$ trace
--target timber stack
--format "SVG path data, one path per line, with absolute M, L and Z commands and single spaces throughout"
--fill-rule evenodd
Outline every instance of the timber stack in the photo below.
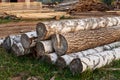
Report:
M 17 56 L 21 56 L 29 54 L 33 54 L 35 58 L 41 59 L 52 64 L 54 64 L 61 68 L 63 68 L 68 67 L 73 74 L 83 72 L 89 69 L 92 70 L 102 67 L 108 64 L 114 60 L 116 60 L 120 59 L 120 17 L 116 16 L 118 17 L 100 17 L 96 18 L 76 19 L 66 20 L 54 21 L 46 22 L 44 23 L 40 22 L 37 24 L 36 25 L 36 31 L 33 31 L 25 33 L 21 35 L 12 35 L 8 36 L 4 39 L 1 39 L 0 41 L 0 45 L 4 48 L 9 52 L 15 52 L 13 53 Z

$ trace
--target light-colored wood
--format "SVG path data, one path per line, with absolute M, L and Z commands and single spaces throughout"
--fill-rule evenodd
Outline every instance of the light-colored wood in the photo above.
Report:
M 22 46 L 26 49 L 28 49 L 35 46 L 36 44 L 36 40 L 37 36 L 36 31 L 30 31 L 32 32 L 28 32 L 21 35 L 21 42 Z
M 108 50 L 114 49 L 115 48 L 120 47 L 120 41 L 116 42 L 115 42 L 105 45 L 101 46 L 91 49 L 90 49 L 83 51 L 75 53 L 67 54 L 59 57 L 58 58 L 56 53 L 52 53 L 44 55 L 44 60 L 47 62 L 58 65 L 59 66 L 62 68 L 63 68 L 69 65 L 72 60 L 75 59 L 78 55 L 82 57 L 85 56 L 92 54 L 96 54 L 96 53 Z
M 120 59 L 120 46 L 119 48 L 115 48 L 115 49 L 102 52 L 95 54 L 90 55 L 83 57 L 79 57 L 79 55 L 76 59 L 72 60 L 72 61 L 69 66 L 71 71 L 73 74 L 77 73 L 81 73 L 89 69 L 91 70 L 95 70 L 96 68 L 100 68 L 111 63 L 113 60 L 117 60 Z
M 70 17 L 68 16 L 70 15 L 65 12 L 50 12 L 48 13 L 23 13 L 25 14 L 21 13 L 11 13 L 6 15 L 10 16 L 13 15 L 17 18 L 26 19 L 37 19 L 35 20 L 40 19 L 51 19 L 56 17 L 57 16 L 64 17 L 62 16 L 66 17 Z
M 44 41 L 39 41 L 36 43 L 36 47 L 37 57 L 40 57 L 46 54 L 48 54 L 52 52 L 53 52 L 53 48 L 51 40 L 48 40 Z
M 73 33 L 69 33 L 59 34 L 60 40 L 60 45 L 58 48 L 58 43 L 56 35 L 54 35 L 52 36 L 52 40 L 53 48 L 54 48 L 56 53 L 60 56 L 65 54 L 69 54 L 71 53 L 80 51 L 92 48 L 103 45 L 108 44 L 113 42 L 118 41 L 120 40 L 120 26 L 112 26 L 114 27 L 103 28 L 92 30 L 88 30 L 78 31 Z
M 37 9 L 38 10 L 42 9 L 42 3 L 40 2 L 30 2 L 29 7 L 27 7 L 27 3 L 25 2 L 21 2 L 17 3 L 0 3 L 0 10 L 25 10 L 29 9 L 32 10 L 30 9 L 34 10 Z
M 0 39 L 0 47 L 1 47 L 4 41 L 4 37 L 3 39 Z
M 65 20 L 57 21 L 52 21 L 48 23 L 38 23 L 36 29 L 38 35 L 38 39 L 44 40 L 50 38 L 51 36 L 52 35 L 56 33 L 56 32 L 61 34 L 70 32 L 74 32 L 82 30 L 97 29 L 103 27 L 108 27 L 118 25 L 120 25 L 120 17 L 100 17 L 98 18 L 94 18 L 78 19 Z
M 9 35 L 11 36 L 7 36 L 4 41 L 3 44 L 3 48 L 7 49 L 5 50 L 9 52 L 11 51 L 11 48 L 14 42 L 19 43 L 21 39 L 20 40 L 21 36 L 22 35 Z

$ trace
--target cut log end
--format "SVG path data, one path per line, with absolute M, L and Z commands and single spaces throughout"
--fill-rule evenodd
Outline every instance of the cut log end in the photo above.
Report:
M 65 68 L 67 66 L 65 61 L 62 57 L 58 57 L 57 62 L 56 60 L 56 65 L 61 68 Z
M 60 40 L 58 44 L 57 36 L 55 35 L 52 36 L 52 40 L 53 48 L 54 48 L 57 55 L 60 56 L 64 55 L 66 52 L 68 47 L 66 39 L 61 35 L 59 33 L 59 38 Z
M 42 56 L 43 62 L 44 60 L 47 64 L 48 63 L 52 64 L 52 61 L 49 55 L 44 55 Z
M 24 50 L 21 44 L 17 43 L 19 44 L 13 44 L 12 46 L 12 50 L 16 56 L 20 56 L 24 55 Z
M 36 27 L 36 30 L 38 37 L 39 40 L 43 40 L 44 39 L 47 32 L 46 28 L 44 23 L 39 22 Z
M 10 36 L 7 36 L 4 41 L 2 46 L 4 47 L 2 48 L 5 48 L 7 52 L 11 52 L 11 45 L 12 45 L 11 41 Z
M 21 37 L 21 42 L 22 46 L 26 49 L 31 47 L 30 46 L 32 42 L 32 40 L 30 40 L 30 39 L 26 34 L 22 34 Z
M 41 57 L 41 56 L 45 55 L 45 51 L 44 46 L 41 42 L 37 42 L 36 46 L 37 56 L 37 57 Z
M 80 59 L 78 58 L 75 59 L 71 62 L 69 66 L 70 68 L 70 70 L 73 74 L 82 72 L 83 68 L 83 66 Z

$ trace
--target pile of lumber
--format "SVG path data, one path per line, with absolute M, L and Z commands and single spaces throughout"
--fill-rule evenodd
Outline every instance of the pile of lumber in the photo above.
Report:
M 106 11 L 110 9 L 107 5 L 99 1 L 93 0 L 84 0 L 80 1 L 74 5 L 72 7 L 69 12 L 71 13 L 75 12 L 73 13 L 77 12 L 81 12 L 92 11 Z
M 13 3 L 9 3 L 5 2 L 7 3 L 0 3 L 0 10 L 5 10 L 3 11 L 12 10 L 40 10 L 42 7 L 42 3 L 40 2 L 25 2 Z
M 7 52 L 14 52 L 15 55 L 20 56 L 31 54 L 35 57 L 37 58 L 58 66 L 61 68 L 69 67 L 71 72 L 74 74 L 83 72 L 89 69 L 92 70 L 102 67 L 109 64 L 110 63 L 114 60 L 116 60 L 120 59 L 120 17 L 98 17 L 100 18 L 96 18 L 76 19 L 67 20 L 53 21 L 41 23 L 40 21 L 37 25 L 36 23 L 36 31 L 33 31 L 25 33 L 21 35 L 12 35 L 8 36 L 4 39 L 0 41 L 0 43 L 4 49 L 5 48 Z

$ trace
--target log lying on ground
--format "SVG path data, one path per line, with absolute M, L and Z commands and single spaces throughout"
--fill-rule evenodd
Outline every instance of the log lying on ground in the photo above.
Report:
M 36 47 L 37 57 L 39 57 L 49 53 L 53 52 L 53 49 L 51 40 L 46 40 L 48 41 L 40 41 L 36 43 Z
M 120 17 L 102 17 L 98 18 L 94 18 L 80 19 L 69 20 L 57 21 L 53 21 L 46 23 L 41 23 L 41 22 L 36 25 L 36 30 L 38 37 L 38 39 L 43 40 L 50 38 L 50 36 L 56 33 L 56 32 L 58 33 L 62 33 L 73 32 L 81 30 L 96 29 L 102 27 L 108 27 L 113 26 L 120 25 Z
M 72 61 L 69 66 L 71 71 L 72 71 L 73 75 L 75 73 L 80 73 L 85 71 L 86 70 L 91 69 L 89 70 L 94 70 L 94 69 L 102 67 L 106 65 L 107 65 L 114 60 L 116 60 L 120 59 L 120 47 L 112 50 L 106 51 L 99 53 L 90 55 L 83 57 L 81 57 L 77 56 L 79 57 L 73 60 Z
M 28 32 L 24 34 L 21 35 L 21 43 L 23 47 L 23 48 L 28 49 L 35 46 L 37 37 L 36 31 L 31 31 L 33 32 Z
M 90 49 L 83 51 L 75 53 L 67 54 L 60 57 L 58 57 L 56 53 L 52 53 L 44 55 L 43 57 L 44 61 L 54 64 L 58 65 L 59 67 L 63 68 L 69 65 L 71 61 L 77 57 L 78 55 L 82 57 L 85 56 L 92 54 L 93 54 L 104 51 L 113 49 L 114 48 L 120 47 L 120 42 L 118 42 L 120 41 L 109 44 L 98 47 L 91 49 Z
M 3 38 L 1 39 L 0 40 L 0 45 L 1 47 L 4 41 L 4 38 Z
M 66 54 L 67 52 L 67 54 L 80 51 L 92 48 L 103 45 L 107 44 L 120 40 L 120 26 L 113 26 L 115 27 L 102 28 L 94 30 L 85 30 L 72 33 L 66 33 L 61 35 L 60 33 L 58 37 L 56 34 L 52 36 L 52 41 L 53 47 L 55 50 L 56 54 L 60 56 Z
M 68 66 L 72 60 L 78 57 L 79 55 L 79 57 L 83 57 L 89 55 L 95 54 L 99 52 L 104 52 L 102 51 L 110 50 L 114 48 L 120 47 L 120 42 L 116 42 L 102 46 L 91 49 L 90 49 L 83 51 L 79 52 L 66 55 L 64 55 L 60 57 L 59 56 L 56 62 L 56 66 L 57 65 L 62 68 L 64 68 Z
M 22 35 L 15 35 L 13 36 L 12 34 L 11 36 L 7 36 L 3 42 L 3 48 L 7 49 L 5 50 L 9 52 L 11 51 L 11 48 L 14 42 L 18 42 L 16 43 L 20 42 L 21 36 Z

